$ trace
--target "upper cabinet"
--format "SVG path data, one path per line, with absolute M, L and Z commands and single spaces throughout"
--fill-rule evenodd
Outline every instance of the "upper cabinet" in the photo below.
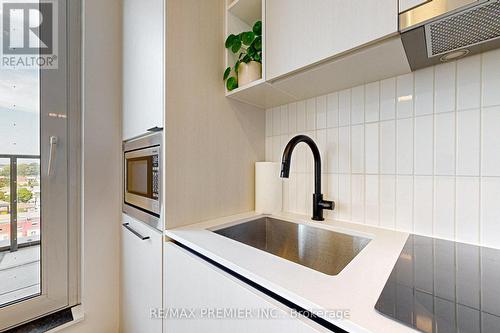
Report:
M 399 13 L 401 13 L 426 3 L 433 0 L 399 0 Z
M 128 139 L 146 133 L 148 129 L 155 127 L 163 127 L 164 102 L 163 98 L 164 92 L 164 0 L 123 0 L 123 7 L 124 12 L 123 23 L 123 139 Z
M 271 80 L 355 48 L 395 33 L 398 31 L 398 6 L 396 0 L 321 0 L 309 1 L 297 0 L 266 0 L 266 7 L 266 56 L 267 60 L 266 75 L 267 79 Z
M 262 0 L 262 18 L 264 23 L 263 38 L 265 42 L 263 52 L 263 78 L 250 84 L 227 93 L 225 96 L 264 108 L 271 107 L 394 76 L 411 72 L 398 31 L 399 0 Z M 226 17 L 226 25 L 234 28 L 233 15 L 244 17 L 245 8 L 242 4 L 251 2 L 260 3 L 260 0 L 235 0 L 232 5 L 239 6 L 236 12 L 230 4 Z

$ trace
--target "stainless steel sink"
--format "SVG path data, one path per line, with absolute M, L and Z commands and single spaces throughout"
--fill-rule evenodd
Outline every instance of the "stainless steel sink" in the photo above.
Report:
M 306 225 L 289 222 L 267 217 L 258 219 L 214 231 L 218 234 L 299 264 L 329 275 L 338 275 L 370 241 L 370 239 L 331 231 Z

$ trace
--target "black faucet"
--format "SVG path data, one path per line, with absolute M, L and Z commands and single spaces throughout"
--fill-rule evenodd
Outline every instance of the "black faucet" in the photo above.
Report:
M 323 200 L 323 195 L 321 192 L 321 158 L 319 150 L 314 141 L 310 137 L 303 135 L 298 135 L 291 139 L 285 148 L 283 154 L 281 170 L 281 178 L 289 178 L 291 159 L 293 150 L 298 143 L 303 142 L 307 144 L 311 149 L 313 154 L 314 160 L 315 191 L 313 195 L 313 214 L 312 219 L 318 221 L 324 221 L 323 212 L 324 209 L 333 210 L 336 204 L 332 201 L 327 201 Z

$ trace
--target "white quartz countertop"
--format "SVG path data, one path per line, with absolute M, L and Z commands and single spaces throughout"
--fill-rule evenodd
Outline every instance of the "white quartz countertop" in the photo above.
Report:
M 408 237 L 407 233 L 393 231 L 366 225 L 330 220 L 315 222 L 304 216 L 289 214 L 278 214 L 271 217 L 295 223 L 300 223 L 344 233 L 371 238 L 370 243 L 336 276 L 327 275 L 209 231 L 252 220 L 262 215 L 251 212 L 204 222 L 165 231 L 165 235 L 286 299 L 303 308 L 319 314 L 323 311 L 348 310 L 349 318 L 337 319 L 326 316 L 322 317 L 348 332 L 412 333 L 416 331 L 378 313 L 374 307 Z

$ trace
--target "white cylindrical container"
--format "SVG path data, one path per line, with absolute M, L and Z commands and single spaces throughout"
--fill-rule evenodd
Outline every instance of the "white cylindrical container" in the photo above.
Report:
M 255 211 L 264 214 L 271 214 L 281 212 L 282 208 L 282 180 L 280 177 L 280 164 L 272 162 L 257 162 L 255 168 Z
M 238 86 L 241 87 L 246 85 L 261 78 L 262 76 L 262 66 L 259 62 L 251 61 L 247 64 L 242 62 L 238 67 Z

